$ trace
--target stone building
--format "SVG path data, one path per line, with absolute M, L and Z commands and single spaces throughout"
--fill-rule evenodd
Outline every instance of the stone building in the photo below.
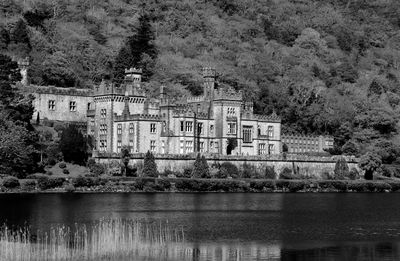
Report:
M 132 153 L 141 153 L 149 151 L 160 154 L 186 154 L 199 152 L 204 153 L 224 155 L 250 155 L 279 154 L 281 150 L 281 119 L 274 113 L 270 115 L 263 115 L 253 114 L 253 102 L 244 102 L 242 93 L 235 90 L 231 87 L 223 87 L 217 88 L 215 83 L 216 73 L 214 69 L 208 68 L 203 68 L 203 88 L 205 93 L 201 96 L 179 97 L 169 97 L 162 86 L 158 98 L 148 98 L 141 84 L 142 71 L 132 68 L 125 71 L 126 76 L 123 84 L 119 85 L 104 81 L 92 89 L 69 89 L 52 87 L 24 86 L 25 90 L 35 95 L 35 112 L 33 118 L 51 122 L 58 121 L 75 123 L 87 125 L 87 133 L 93 137 L 95 144 L 95 150 L 101 153 L 120 153 L 122 146 L 129 146 Z
M 316 153 L 325 152 L 326 149 L 333 149 L 334 142 L 334 138 L 330 136 L 316 136 L 294 135 L 282 135 L 282 144 L 286 144 L 288 148 L 288 153 Z

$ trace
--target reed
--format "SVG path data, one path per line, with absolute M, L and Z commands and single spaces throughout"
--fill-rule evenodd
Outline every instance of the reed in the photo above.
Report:
M 11 229 L 4 225 L 0 230 L 0 260 L 21 261 L 56 261 L 61 260 L 65 261 L 72 260 L 128 260 L 139 257 L 151 257 L 155 259 L 161 259 L 172 258 L 177 255 L 171 246 L 183 243 L 184 239 L 183 232 L 175 229 L 171 229 L 168 223 L 148 224 L 130 220 L 101 220 L 90 225 L 80 225 L 76 224 L 74 227 L 62 226 L 53 227 L 47 232 L 38 232 L 34 236 L 28 227 L 17 229 Z

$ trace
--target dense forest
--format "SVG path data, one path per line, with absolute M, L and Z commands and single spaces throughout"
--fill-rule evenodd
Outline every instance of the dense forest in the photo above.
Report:
M 89 87 L 105 78 L 120 81 L 122 68 L 128 64 L 144 68 L 147 89 L 154 94 L 162 83 L 173 94 L 201 94 L 201 66 L 214 66 L 219 73 L 218 85 L 229 85 L 244 92 L 247 99 L 254 101 L 256 113 L 270 113 L 275 110 L 282 118 L 284 133 L 327 134 L 335 136 L 335 150 L 330 153 L 361 155 L 372 150 L 381 157 L 384 163 L 393 163 L 400 154 L 399 146 L 400 74 L 400 1 L 396 0 L 185 0 L 107 0 L 103 1 L 87 0 L 1 0 L 0 5 L 0 52 L 15 58 L 29 56 L 31 61 L 30 77 L 33 84 L 69 87 Z

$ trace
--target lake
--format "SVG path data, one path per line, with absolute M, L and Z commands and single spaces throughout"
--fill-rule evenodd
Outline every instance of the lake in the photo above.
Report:
M 331 260 L 400 260 L 400 194 L 394 193 L 320 193 L 179 193 L 157 193 L 149 194 L 141 193 L 77 194 L 0 194 L 0 223 L 15 227 L 29 225 L 34 229 L 46 230 L 53 226 L 64 224 L 72 226 L 76 223 L 90 223 L 104 218 L 111 219 L 133 219 L 145 222 L 168 222 L 169 226 L 183 229 L 185 237 L 185 246 L 181 246 L 180 251 L 184 251 L 179 260 Z

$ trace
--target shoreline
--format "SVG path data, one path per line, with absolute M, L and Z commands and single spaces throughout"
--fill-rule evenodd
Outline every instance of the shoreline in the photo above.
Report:
M 83 177 L 73 178 L 41 177 L 37 179 L 18 180 L 19 184 L 14 187 L 6 187 L 0 184 L 0 194 L 38 194 L 61 193 L 364 193 L 393 193 L 400 192 L 400 180 L 375 180 L 371 181 L 363 180 L 274 180 L 260 179 L 256 180 L 244 179 L 201 179 L 179 178 L 140 178 L 122 177 L 118 178 L 114 177 L 104 178 Z

